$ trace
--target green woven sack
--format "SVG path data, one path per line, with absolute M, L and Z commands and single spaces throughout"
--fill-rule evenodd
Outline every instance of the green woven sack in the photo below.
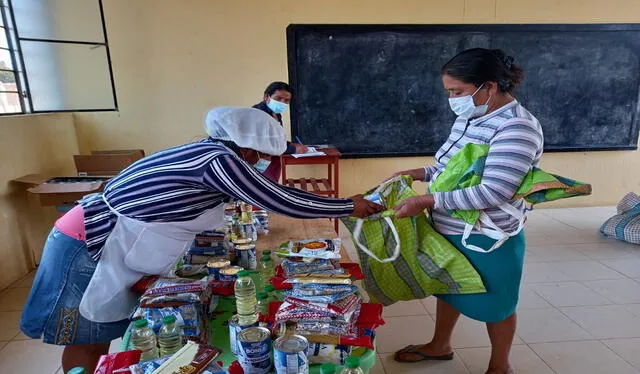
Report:
M 365 194 L 379 193 L 388 211 L 363 219 L 345 218 L 341 219 L 351 233 L 365 277 L 364 286 L 372 300 L 388 306 L 398 301 L 421 299 L 433 294 L 469 294 L 486 292 L 480 276 L 464 255 L 459 252 L 447 239 L 435 231 L 425 214 L 414 217 L 396 218 L 393 208 L 401 201 L 417 194 L 411 187 L 413 180 L 407 176 L 391 179 Z
M 429 192 L 447 192 L 470 187 L 480 184 L 483 176 L 485 163 L 489 150 L 489 145 L 468 143 L 448 160 L 445 170 L 429 185 Z M 468 249 L 480 252 L 490 252 L 498 247 L 512 236 L 517 234 L 523 227 L 526 216 L 507 202 L 497 207 L 519 220 L 519 227 L 515 232 L 506 233 L 494 224 L 487 214 L 479 210 L 453 210 L 449 211 L 452 217 L 463 220 L 466 224 L 462 240 L 463 245 Z M 591 185 L 560 176 L 548 173 L 534 166 L 524 177 L 513 198 L 517 199 L 522 198 L 532 205 L 572 197 L 589 195 L 591 191 Z M 466 243 L 473 228 L 496 241 L 492 248 L 488 249 L 480 248 Z

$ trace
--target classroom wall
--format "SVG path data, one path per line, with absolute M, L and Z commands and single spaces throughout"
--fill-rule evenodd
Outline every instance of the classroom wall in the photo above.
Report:
M 56 175 L 72 175 L 75 171 L 72 155 L 79 151 L 72 114 L 55 114 L 0 117 L 0 290 L 26 274 L 33 269 L 40 256 L 45 239 L 56 218 L 55 208 L 41 208 L 33 196 L 29 196 L 24 186 L 10 181 L 29 174 Z
M 265 2 L 250 0 L 187 0 L 179 2 L 166 0 L 110 0 L 104 2 L 108 33 L 120 108 L 118 113 L 75 114 L 81 150 L 108 148 L 144 148 L 149 152 L 202 137 L 202 117 L 209 107 L 224 105 L 248 106 L 260 101 L 262 90 L 271 80 L 287 80 L 285 27 L 291 23 L 579 23 L 640 22 L 640 0 L 585 0 L 581 1 L 533 0 L 416 0 L 396 1 L 364 0 L 276 0 Z M 630 170 L 640 170 L 640 152 L 628 151 L 550 154 L 543 157 L 543 168 L 592 183 L 595 192 L 591 198 L 572 199 L 556 204 L 566 206 L 614 204 L 627 191 L 640 189 L 640 178 Z M 346 160 L 341 161 L 342 195 L 354 194 L 374 185 L 394 171 L 421 166 L 433 162 L 431 157 Z

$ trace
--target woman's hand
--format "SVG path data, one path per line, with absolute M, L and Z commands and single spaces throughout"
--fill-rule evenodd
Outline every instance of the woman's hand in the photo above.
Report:
M 354 203 L 354 210 L 351 214 L 352 217 L 363 218 L 380 212 L 384 210 L 383 206 L 375 203 L 368 200 L 364 199 L 363 195 L 356 195 L 351 197 Z
M 308 147 L 304 145 L 297 143 L 292 143 L 292 145 L 294 145 L 296 154 L 303 154 L 307 152 L 308 151 Z
M 425 169 L 423 168 L 417 168 L 419 169 L 414 169 L 397 172 L 391 175 L 387 180 L 394 178 L 398 176 L 407 175 L 412 176 L 413 180 L 420 181 L 424 181 L 426 175 L 425 174 Z
M 402 202 L 395 206 L 396 213 L 396 217 L 400 218 L 411 217 L 416 216 L 424 212 L 425 209 L 431 208 L 434 206 L 435 202 L 433 195 L 428 194 L 426 195 L 416 196 L 408 198 L 402 201 Z

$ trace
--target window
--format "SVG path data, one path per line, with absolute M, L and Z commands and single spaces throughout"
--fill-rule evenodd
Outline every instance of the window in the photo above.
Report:
M 0 0 L 1 17 L 0 42 L 0 115 L 7 114 L 82 111 L 117 111 L 117 101 L 101 0 Z

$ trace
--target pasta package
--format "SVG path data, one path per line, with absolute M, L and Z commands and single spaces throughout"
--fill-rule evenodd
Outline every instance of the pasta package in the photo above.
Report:
M 333 239 L 314 239 L 299 241 L 291 241 L 283 243 L 276 251 L 276 254 L 283 257 L 300 257 L 307 258 L 310 262 L 313 259 L 340 259 L 341 240 L 338 238 Z

